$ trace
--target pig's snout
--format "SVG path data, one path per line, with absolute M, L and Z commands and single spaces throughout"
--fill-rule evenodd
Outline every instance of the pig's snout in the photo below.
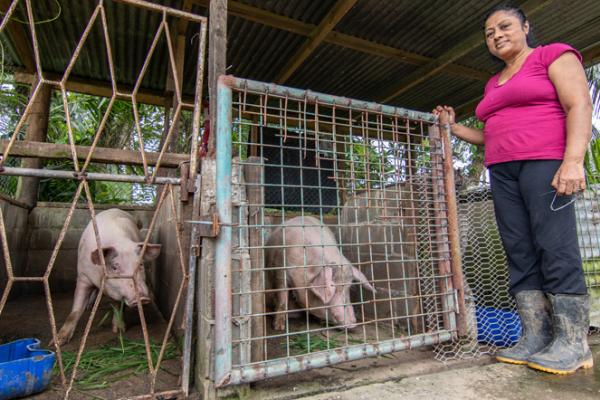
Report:
M 125 303 L 127 306 L 132 308 L 137 306 L 138 303 L 136 298 L 132 298 L 134 299 L 125 299 Z M 151 298 L 147 296 L 140 296 L 139 300 L 142 305 L 148 304 L 151 302 Z
M 345 328 L 351 330 L 357 328 L 357 323 L 353 308 L 350 306 L 340 306 L 336 307 L 333 307 L 330 314 L 333 321 L 338 327 L 342 329 Z

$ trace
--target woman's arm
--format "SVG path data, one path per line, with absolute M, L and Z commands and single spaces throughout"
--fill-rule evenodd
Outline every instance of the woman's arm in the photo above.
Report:
M 432 112 L 433 114 L 438 116 L 440 124 L 443 129 L 449 125 L 452 134 L 461 139 L 472 144 L 479 145 L 484 145 L 484 135 L 482 131 L 477 129 L 467 127 L 463 125 L 455 123 L 455 112 L 453 108 L 448 106 L 437 106 Z
M 555 87 L 561 104 L 567 116 L 566 126 L 567 132 L 567 142 L 563 161 L 552 182 L 552 186 L 556 189 L 558 195 L 568 195 L 586 188 L 584 167 L 583 162 L 590 138 L 592 129 L 591 125 L 592 107 L 586 76 L 582 66 L 575 54 L 568 52 L 563 54 L 549 66 L 549 76 Z

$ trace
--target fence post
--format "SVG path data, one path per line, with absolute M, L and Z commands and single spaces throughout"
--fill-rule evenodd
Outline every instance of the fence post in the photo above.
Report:
M 442 222 L 436 222 L 435 240 L 439 259 L 438 266 L 438 271 L 441 276 L 447 276 L 452 275 L 452 278 L 443 278 L 439 283 L 441 291 L 448 293 L 442 297 L 444 327 L 449 330 L 453 330 L 457 329 L 456 319 L 454 313 L 459 311 L 458 307 L 455 303 L 454 292 L 454 278 L 452 268 L 452 260 L 451 251 L 449 243 L 449 227 Z M 430 125 L 428 128 L 430 143 L 431 161 L 432 169 L 431 173 L 433 198 L 433 205 L 436 221 L 444 221 L 448 218 L 447 189 L 445 177 L 445 156 L 447 147 L 441 137 L 439 128 L 435 125 Z M 443 150 L 440 155 L 439 149 Z M 459 335 L 464 334 L 459 331 Z
M 29 116 L 29 122 L 26 133 L 25 142 L 45 142 L 46 140 L 48 127 L 50 103 L 52 91 L 48 84 L 42 84 L 39 90 L 40 91 L 33 102 Z M 23 177 L 18 180 L 18 184 L 16 194 L 16 199 L 30 207 L 34 207 L 37 202 L 39 178 L 33 177 Z M 38 169 L 42 166 L 43 160 L 39 158 L 24 158 L 21 162 L 21 168 L 27 168 Z

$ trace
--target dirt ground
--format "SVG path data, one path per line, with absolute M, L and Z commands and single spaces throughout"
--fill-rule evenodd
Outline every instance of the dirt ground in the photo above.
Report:
M 51 332 L 47 306 L 43 296 L 22 296 L 8 301 L 0 319 L 0 343 L 5 343 L 16 339 L 34 337 L 41 340 L 43 348 L 54 349 L 48 345 L 51 340 Z M 76 382 L 70 399 L 112 399 L 127 398 L 148 393 L 150 389 L 150 381 L 146 372 L 130 375 L 126 379 L 113 382 L 106 389 L 80 391 Z M 95 349 L 106 344 L 118 345 L 117 335 L 112 333 L 110 317 L 100 326 L 101 319 L 111 310 L 110 302 L 103 300 L 94 319 L 91 331 L 86 342 L 85 350 Z M 175 359 L 163 361 L 161 369 L 157 374 L 156 391 L 165 391 L 177 389 L 180 381 L 181 357 Z M 166 330 L 167 324 L 156 307 L 152 304 L 144 307 L 150 340 L 155 343 L 161 343 Z M 58 330 L 69 313 L 72 303 L 72 294 L 53 294 L 53 303 L 57 328 Z M 65 397 L 59 374 L 55 373 L 49 390 L 28 398 L 36 400 L 57 400 Z M 128 318 L 129 323 L 123 338 L 142 341 L 143 335 L 135 309 Z M 89 310 L 82 317 L 72 340 L 62 350 L 70 352 L 76 352 L 80 344 L 85 325 L 90 315 Z

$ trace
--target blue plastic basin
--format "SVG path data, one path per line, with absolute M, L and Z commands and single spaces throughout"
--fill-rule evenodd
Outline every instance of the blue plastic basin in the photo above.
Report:
M 491 307 L 482 307 L 476 306 L 476 314 L 478 334 L 478 342 L 494 345 L 501 347 L 508 347 L 514 345 L 519 339 L 521 335 L 521 324 L 519 316 L 516 312 L 502 310 Z
M 43 391 L 49 384 L 52 377 L 52 373 L 55 361 L 55 353 L 48 350 L 39 349 L 40 341 L 34 338 L 28 338 L 11 342 L 0 346 L 0 400 L 3 400 L 26 396 Z

